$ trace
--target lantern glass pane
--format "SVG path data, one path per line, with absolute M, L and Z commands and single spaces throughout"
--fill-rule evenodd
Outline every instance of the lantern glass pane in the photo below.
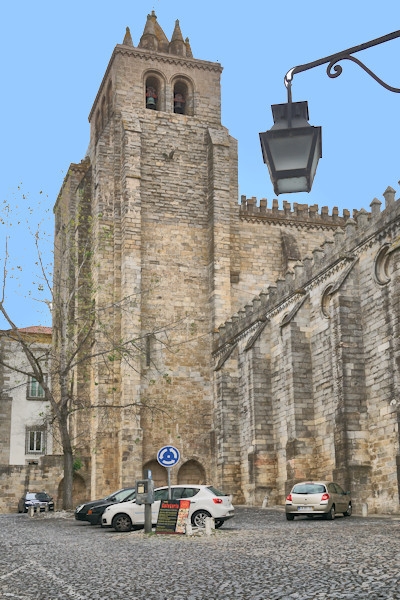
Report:
M 286 193 L 305 192 L 309 191 L 307 179 L 304 175 L 303 177 L 293 177 L 285 179 L 279 179 L 277 182 L 277 193 L 279 194 Z
M 276 137 L 270 141 L 270 148 L 274 163 L 275 169 L 277 172 L 298 169 L 305 169 L 307 166 L 311 149 L 313 133 L 312 129 L 310 128 L 310 135 L 298 135 L 282 138 Z

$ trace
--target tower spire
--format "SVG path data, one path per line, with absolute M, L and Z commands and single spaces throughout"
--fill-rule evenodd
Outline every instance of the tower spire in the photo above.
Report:
M 186 52 L 186 56 L 192 58 L 193 58 L 193 56 L 190 44 L 189 39 L 187 36 L 185 40 Z
M 154 10 L 147 17 L 147 21 L 141 38 L 139 43 L 139 47 L 150 50 L 162 52 L 168 52 L 168 47 L 169 43 L 167 38 L 164 32 L 160 26 L 157 21 L 157 17 Z
M 186 56 L 186 45 L 183 38 L 179 23 L 179 20 L 176 20 L 174 29 L 169 47 L 169 53 L 182 56 Z
M 123 45 L 133 46 L 133 43 L 129 27 L 126 27 L 126 31 L 123 42 Z
M 158 49 L 158 43 L 156 34 L 155 29 L 155 23 L 157 18 L 153 9 L 152 13 L 147 16 L 147 20 L 145 25 L 144 30 L 139 43 L 139 47 L 147 49 L 157 51 Z

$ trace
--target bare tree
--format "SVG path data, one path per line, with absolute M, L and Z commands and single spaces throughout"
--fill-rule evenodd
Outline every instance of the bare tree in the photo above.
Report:
M 99 283 L 94 284 L 91 276 L 94 256 L 90 232 L 92 225 L 90 217 L 81 216 L 62 225 L 55 237 L 55 258 L 53 271 L 46 265 L 40 247 L 41 236 L 39 228 L 34 234 L 39 275 L 37 287 L 47 292 L 45 302 L 52 315 L 52 345 L 45 351 L 40 350 L 14 321 L 9 310 L 6 289 L 8 279 L 10 258 L 6 239 L 4 257 L 0 311 L 9 328 L 0 331 L 0 336 L 17 343 L 25 356 L 28 368 L 0 357 L 0 365 L 26 376 L 33 376 L 43 389 L 45 400 L 50 404 L 53 429 L 58 435 L 63 457 L 64 482 L 63 489 L 63 509 L 70 509 L 73 505 L 74 450 L 77 432 L 73 426 L 72 417 L 79 411 L 105 411 L 109 414 L 110 409 L 126 409 L 128 405 L 122 405 L 116 393 L 118 384 L 117 365 L 122 363 L 130 369 L 140 369 L 141 360 L 149 360 L 147 349 L 149 338 L 155 340 L 165 349 L 174 352 L 172 330 L 182 328 L 182 320 L 158 327 L 154 325 L 144 330 L 143 322 L 136 334 L 121 335 L 121 327 L 115 327 L 115 319 L 123 313 L 134 314 L 138 304 L 138 296 L 134 294 L 125 298 L 114 298 L 110 301 L 100 303 Z M 109 400 L 103 403 L 94 403 L 91 396 L 89 383 L 94 364 L 103 374 L 102 380 L 94 385 L 105 385 L 104 382 L 114 381 Z M 156 410 L 149 399 L 137 398 L 130 403 Z M 159 366 L 153 365 L 152 373 L 169 379 Z

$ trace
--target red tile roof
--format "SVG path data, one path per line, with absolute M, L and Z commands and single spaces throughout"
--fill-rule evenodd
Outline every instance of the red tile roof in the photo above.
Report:
M 31 326 L 29 327 L 23 328 L 19 328 L 19 332 L 30 333 L 43 334 L 47 334 L 51 335 L 52 331 L 52 327 L 40 326 Z

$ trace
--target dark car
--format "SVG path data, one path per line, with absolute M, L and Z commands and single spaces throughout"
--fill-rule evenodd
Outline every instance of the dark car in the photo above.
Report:
M 18 502 L 18 513 L 28 512 L 28 509 L 33 506 L 36 511 L 54 511 L 54 502 L 52 497 L 45 492 L 26 492 Z
M 130 488 L 124 488 L 117 491 L 104 498 L 82 504 L 76 507 L 75 512 L 75 520 L 84 521 L 88 522 L 92 525 L 96 525 L 101 523 L 101 517 L 106 508 L 112 504 L 135 500 L 135 487 Z

